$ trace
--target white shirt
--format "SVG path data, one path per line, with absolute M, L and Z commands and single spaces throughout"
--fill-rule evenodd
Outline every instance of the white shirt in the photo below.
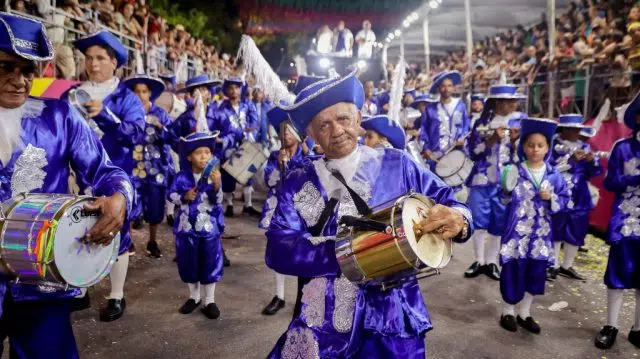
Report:
M 356 148 L 351 154 L 339 159 L 331 159 L 326 161 L 322 160 L 314 161 L 314 166 L 319 179 L 326 192 L 329 197 L 337 190 L 341 191 L 344 187 L 331 173 L 330 171 L 336 170 L 340 172 L 347 183 L 349 183 L 357 171 L 361 155 L 361 151 L 359 146 L 356 146 Z
M 120 80 L 116 77 L 112 77 L 111 79 L 100 83 L 89 81 L 86 82 L 81 85 L 80 88 L 86 91 L 90 95 L 92 100 L 97 100 L 102 101 L 110 94 L 116 90 L 119 84 Z
M 530 174 L 533 178 L 535 183 L 539 185 L 541 182 L 546 170 L 546 166 L 544 165 L 539 168 L 535 169 L 530 167 L 528 169 Z
M 359 44 L 357 57 L 361 58 L 371 58 L 373 51 L 373 44 L 375 43 L 376 39 L 375 33 L 371 29 L 367 30 L 361 29 L 357 34 L 355 39 L 357 43 L 359 40 L 363 40 L 366 42 Z
M 332 49 L 332 40 L 333 34 L 330 30 L 319 35 L 317 41 L 317 52 L 320 53 L 330 53 Z

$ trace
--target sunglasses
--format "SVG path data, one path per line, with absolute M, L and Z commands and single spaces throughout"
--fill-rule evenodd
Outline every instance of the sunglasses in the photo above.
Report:
M 0 60 L 0 73 L 6 74 L 15 72 L 16 69 L 19 69 L 21 74 L 27 77 L 33 77 L 37 71 L 37 67 L 34 63 L 30 63 L 20 66 L 19 62 L 4 60 Z

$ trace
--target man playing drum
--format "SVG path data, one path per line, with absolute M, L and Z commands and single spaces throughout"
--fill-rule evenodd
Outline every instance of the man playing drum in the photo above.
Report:
M 87 239 L 98 244 L 109 244 L 120 230 L 131 207 L 132 189 L 128 175 L 110 161 L 102 144 L 93 133 L 82 116 L 66 102 L 55 100 L 38 100 L 28 97 L 37 68 L 37 62 L 50 61 L 53 57 L 53 49 L 41 23 L 15 15 L 1 13 L 0 18 L 0 134 L 0 176 L 2 184 L 0 188 L 0 200 L 5 201 L 21 193 L 29 192 L 52 193 L 68 193 L 69 167 L 73 169 L 79 184 L 84 187 L 92 187 L 95 195 L 100 196 L 89 209 L 98 210 L 103 214 L 98 222 L 87 234 Z M 8 336 L 10 341 L 12 358 L 47 358 L 66 359 L 79 357 L 71 325 L 70 315 L 72 298 L 80 293 L 79 289 L 55 290 L 50 287 L 13 283 L 0 275 L 0 300 L 4 299 L 0 324 L 0 344 Z
M 300 135 L 310 135 L 322 148 L 324 155 L 311 157 L 286 175 L 267 234 L 266 264 L 281 274 L 299 276 L 299 292 L 293 320 L 268 358 L 310 358 L 314 357 L 351 358 L 425 358 L 424 335 L 432 326 L 416 280 L 411 277 L 397 287 L 385 291 L 378 285 L 367 284 L 356 286 L 343 276 L 336 258 L 335 242 L 338 221 L 346 215 L 358 216 L 363 207 L 385 203 L 413 191 L 429 196 L 437 204 L 428 210 L 428 219 L 415 224 L 425 233 L 436 232 L 460 242 L 466 241 L 472 230 L 470 213 L 466 206 L 456 201 L 452 190 L 429 171 L 421 167 L 405 153 L 396 149 L 374 149 L 356 144 L 361 122 L 360 109 L 364 100 L 363 87 L 353 73 L 343 78 L 334 78 L 316 83 L 301 91 L 293 105 L 284 107 Z

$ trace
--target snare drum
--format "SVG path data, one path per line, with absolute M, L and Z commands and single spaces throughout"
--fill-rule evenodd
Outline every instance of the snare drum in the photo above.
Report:
M 376 208 L 365 220 L 375 222 L 381 225 L 378 231 L 363 227 L 342 225 L 337 236 L 336 247 L 336 256 L 342 272 L 350 281 L 358 284 L 369 282 L 380 284 L 384 287 L 389 287 L 417 275 L 421 277 L 437 274 L 439 269 L 448 264 L 452 254 L 452 241 L 434 233 L 421 234 L 413 227 L 426 218 L 428 212 L 435 202 L 420 194 L 410 193 Z
M 446 154 L 437 161 L 435 172 L 448 186 L 455 187 L 464 184 L 470 174 L 473 167 L 473 163 L 467 155 L 462 151 L 456 149 Z
M 88 287 L 101 281 L 110 271 L 117 257 L 120 245 L 119 232 L 108 246 L 83 242 L 83 237 L 96 223 L 99 216 L 95 213 L 85 211 L 83 206 L 94 201 L 93 197 L 58 194 L 25 194 L 11 199 L 3 203 L 5 218 L 0 219 L 0 272 L 18 281 L 61 288 L 74 287 Z
M 224 164 L 222 168 L 230 175 L 236 179 L 238 183 L 244 185 L 256 174 L 261 166 L 267 161 L 269 154 L 265 148 L 260 144 L 248 141 L 243 142 L 239 149 L 233 153 L 230 157 Z

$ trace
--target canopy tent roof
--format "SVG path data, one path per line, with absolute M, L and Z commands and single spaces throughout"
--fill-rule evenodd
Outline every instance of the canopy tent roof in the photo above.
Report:
M 464 0 L 443 0 L 439 7 L 435 9 L 430 8 L 427 1 L 417 10 L 421 18 L 407 29 L 402 28 L 402 23 L 397 26 L 402 30 L 405 49 L 405 59 L 409 62 L 425 63 L 425 54 L 422 19 L 427 16 L 431 55 L 442 55 L 451 50 L 458 50 L 466 47 L 465 11 Z M 493 36 L 504 30 L 515 29 L 518 24 L 528 27 L 542 21 L 542 14 L 547 12 L 547 0 L 470 0 L 472 34 L 474 42 L 481 40 L 488 36 Z M 388 49 L 388 60 L 392 63 L 396 63 L 400 49 L 400 41 L 397 37 L 391 43 Z M 566 0 L 556 0 L 556 13 L 563 12 L 570 1 Z M 380 39 L 384 38 L 387 34 L 381 34 Z

